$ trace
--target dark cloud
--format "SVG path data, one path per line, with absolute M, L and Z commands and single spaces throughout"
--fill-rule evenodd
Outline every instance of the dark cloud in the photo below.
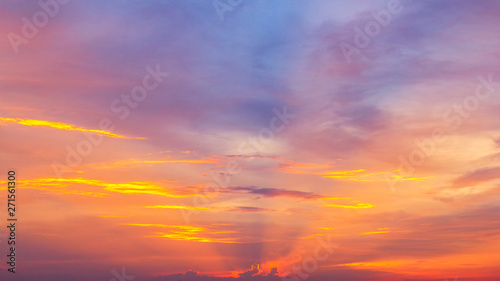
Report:
M 226 188 L 223 192 L 229 192 L 227 193 L 236 192 L 242 192 L 250 194 L 254 194 L 261 195 L 265 197 L 288 197 L 304 199 L 309 200 L 314 200 L 319 199 L 324 197 L 324 196 L 310 192 L 307 192 L 291 190 L 272 188 L 262 188 L 252 186 L 248 187 L 230 187 Z
M 244 207 L 238 207 L 230 209 L 229 211 L 238 212 L 263 212 L 276 211 L 274 210 L 265 208 L 253 207 L 248 207 L 242 206 Z

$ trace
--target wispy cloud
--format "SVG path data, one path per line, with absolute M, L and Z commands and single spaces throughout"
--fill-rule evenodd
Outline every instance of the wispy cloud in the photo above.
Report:
M 303 199 L 308 200 L 314 200 L 322 198 L 324 196 L 310 192 L 305 192 L 301 191 L 291 190 L 272 188 L 262 188 L 251 186 L 249 187 L 229 187 L 224 189 L 223 192 L 228 193 L 245 193 L 250 194 L 261 195 L 265 197 L 287 197 Z
M 199 194 L 193 193 L 186 193 L 184 189 L 171 189 L 162 187 L 156 183 L 150 182 L 138 182 L 116 183 L 107 182 L 99 180 L 95 180 L 82 178 L 39 178 L 41 179 L 22 180 L 18 182 L 22 183 L 24 188 L 33 188 L 51 190 L 56 190 L 65 188 L 71 185 L 92 186 L 102 187 L 103 191 L 114 192 L 129 194 L 148 194 L 159 195 L 174 198 L 182 198 L 196 196 L 200 196 Z M 79 193 L 75 191 L 68 190 L 67 193 L 82 194 L 86 194 L 85 192 Z M 6 181 L 0 181 L 0 183 L 6 183 Z
M 55 122 L 43 120 L 24 119 L 12 118 L 6 118 L 0 117 L 0 125 L 7 123 L 13 123 L 33 127 L 48 127 L 57 129 L 61 130 L 86 132 L 94 134 L 101 134 L 101 135 L 113 138 L 130 139 L 146 139 L 139 137 L 129 137 L 117 134 L 112 133 L 108 131 L 88 129 L 80 127 L 70 124 L 59 122 Z
M 500 178 L 500 167 L 489 167 L 487 168 L 483 168 L 472 171 L 465 174 L 464 175 L 453 180 L 453 187 L 457 187 L 457 188 L 469 186 L 473 186 L 481 183 L 493 180 Z
M 154 164 L 175 163 L 198 164 L 212 164 L 217 163 L 216 159 L 205 158 L 207 159 L 170 159 L 154 160 L 134 159 L 130 159 L 114 162 L 113 163 L 93 164 L 91 166 L 96 168 L 105 169 L 120 167 L 127 166 L 139 166 L 147 164 Z
M 239 243 L 237 238 L 229 237 L 227 238 L 221 237 L 221 234 L 229 234 L 236 233 L 232 231 L 228 232 L 215 230 L 213 228 L 197 226 L 183 225 L 176 225 L 154 224 L 146 224 L 130 223 L 126 225 L 133 226 L 139 226 L 151 228 L 164 228 L 168 229 L 168 232 L 157 232 L 149 237 L 157 237 L 166 238 L 174 240 L 183 240 L 200 242 L 221 243 Z

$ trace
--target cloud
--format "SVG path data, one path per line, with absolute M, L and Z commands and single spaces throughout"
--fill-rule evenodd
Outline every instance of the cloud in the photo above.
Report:
M 493 180 L 500 178 L 500 167 L 491 167 L 487 168 L 483 168 L 475 170 L 465 174 L 462 176 L 452 181 L 453 187 L 459 188 L 463 187 L 472 186 L 485 182 Z
M 156 209 L 174 209 L 197 210 L 206 210 L 219 211 L 242 212 L 254 213 L 259 212 L 273 212 L 277 211 L 277 210 L 265 208 L 246 206 L 228 207 L 220 207 L 216 206 L 204 207 L 189 206 L 169 205 L 157 205 L 153 206 L 146 206 L 143 208 Z
M 129 223 L 125 225 L 134 226 L 139 226 L 151 228 L 164 228 L 168 229 L 168 232 L 159 231 L 149 237 L 154 237 L 167 238 L 173 240 L 180 240 L 201 242 L 220 243 L 240 243 L 237 238 L 233 237 L 221 237 L 221 234 L 227 234 L 236 233 L 233 231 L 220 231 L 214 230 L 214 227 L 205 227 L 185 225 L 175 225 L 153 224 L 149 224 Z
M 240 278 L 244 278 L 251 277 L 258 274 L 262 272 L 262 271 L 259 264 L 255 264 L 251 266 L 251 268 L 246 271 L 242 273 L 239 273 Z
M 67 187 L 72 185 L 91 186 L 103 187 L 103 191 L 115 192 L 129 194 L 149 194 L 158 195 L 175 198 L 182 198 L 196 196 L 203 196 L 199 194 L 190 192 L 189 193 L 190 187 L 187 192 L 181 188 L 179 189 L 172 189 L 164 188 L 153 182 L 138 182 L 118 183 L 114 183 L 91 179 L 79 178 L 38 178 L 40 179 L 21 180 L 20 183 L 22 183 L 24 188 L 29 188 L 57 191 L 62 190 L 67 193 L 79 194 L 73 190 L 68 190 Z M 88 194 L 82 193 L 86 195 L 101 194 L 106 195 L 106 193 L 101 193 L 89 192 Z M 0 183 L 6 183 L 6 181 L 0 181 Z
M 129 137 L 112 133 L 108 131 L 87 129 L 80 127 L 76 127 L 75 125 L 59 122 L 54 122 L 42 120 L 25 119 L 11 118 L 4 118 L 0 117 L 0 124 L 7 123 L 5 122 L 10 122 L 27 126 L 34 127 L 47 127 L 54 128 L 62 130 L 74 131 L 89 132 L 87 133 L 97 134 L 105 136 L 114 138 L 131 139 L 144 139 L 146 138 L 134 137 Z
M 169 205 L 156 205 L 154 206 L 146 206 L 143 208 L 161 209 L 181 209 L 198 210 L 207 210 L 210 208 L 203 207 L 187 206 Z
M 361 209 L 370 208 L 374 207 L 374 205 L 367 203 L 362 203 L 358 201 L 355 201 L 353 202 L 357 204 L 355 205 L 351 205 L 333 204 L 326 204 L 323 206 L 330 207 L 344 208 L 351 209 Z
M 305 257 L 313 255 L 315 239 L 330 232 L 346 247 L 319 264 L 319 269 L 307 280 L 393 280 L 447 277 L 456 269 L 498 277 L 498 189 L 494 185 L 500 170 L 485 157 L 498 148 L 499 102 L 497 93 L 481 104 L 457 130 L 447 132 L 448 140 L 411 175 L 392 174 L 401 187 L 391 194 L 381 173 L 396 171 L 399 157 L 419 148 L 414 142 L 430 137 L 435 128 L 448 128 L 442 114 L 474 93 L 478 76 L 491 74 L 498 81 L 500 40 L 497 33 L 499 1 L 400 1 L 404 8 L 348 64 L 338 45 L 343 41 L 353 43 L 356 27 L 363 29 L 388 2 L 384 0 L 322 1 L 245 1 L 226 14 L 226 21 L 220 22 L 211 1 L 69 1 L 15 56 L 7 39 L 0 46 L 2 56 L 0 110 L 4 117 L 0 123 L 1 171 L 13 168 L 19 169 L 25 239 L 24 269 L 15 277 L 20 280 L 110 280 L 109 270 L 121 262 L 137 274 L 136 280 L 145 280 L 157 273 L 167 274 L 155 280 L 277 280 L 286 272 L 280 263 L 272 266 L 265 262 L 294 257 L 287 265 L 300 264 Z M 79 144 L 81 133 L 108 136 L 72 177 L 55 180 L 49 163 L 65 159 L 65 146 Z M 157 66 L 172 74 L 134 108 L 130 108 L 130 118 L 121 121 L 109 106 L 142 82 L 147 66 Z M 259 162 L 245 165 L 239 175 L 222 174 L 232 182 L 206 206 L 198 207 L 195 200 L 209 179 L 207 165 L 221 166 L 225 160 L 251 160 Z M 0 31 L 20 33 L 24 17 L 30 19 L 40 8 L 37 1 L 1 1 Z M 494 189 L 475 195 L 436 200 L 435 190 L 449 182 L 458 188 L 487 183 Z M 275 109 L 286 105 L 296 117 L 267 144 L 261 130 L 269 127 Z M 95 127 L 102 118 L 110 118 L 121 134 Z M 239 144 L 248 142 L 263 146 L 248 154 L 238 151 Z M 147 156 L 149 151 L 179 151 L 175 157 Z M 191 225 L 186 225 L 180 211 L 197 210 Z M 443 188 L 457 195 L 464 190 Z M 126 138 L 148 137 L 138 142 Z M 8 278 L 5 272 L 0 272 L 1 281 Z M 254 274 L 258 263 L 263 272 Z M 482 156 L 482 166 L 475 163 Z
M 229 211 L 238 212 L 248 212 L 252 213 L 257 212 L 267 212 L 276 211 L 276 210 L 264 208 L 256 207 L 238 206 L 240 207 L 233 208 L 229 208 Z
M 93 164 L 90 166 L 100 169 L 105 169 L 121 167 L 126 166 L 142 166 L 146 164 L 153 164 L 176 163 L 199 164 L 212 164 L 217 163 L 217 160 L 208 158 L 202 159 L 171 159 L 167 159 L 155 160 L 133 159 L 129 159 L 111 163 L 107 164 Z
M 309 200 L 314 200 L 322 198 L 324 196 L 310 192 L 307 192 L 291 190 L 272 188 L 262 188 L 251 186 L 249 187 L 230 187 L 223 189 L 223 192 L 236 193 L 243 191 L 244 193 L 261 195 L 265 197 L 284 197 L 297 198 Z

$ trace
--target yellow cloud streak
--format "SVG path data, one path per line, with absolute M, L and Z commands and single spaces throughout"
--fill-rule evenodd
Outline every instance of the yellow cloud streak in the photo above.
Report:
M 404 234 L 411 233 L 411 230 L 406 230 L 392 231 L 388 228 L 377 228 L 377 231 L 369 232 L 365 232 L 358 235 L 364 235 L 381 234 L 391 233 L 396 234 Z
M 366 173 L 365 169 L 350 170 L 332 171 L 307 171 L 310 169 L 314 170 L 321 169 L 331 168 L 331 165 L 312 164 L 298 163 L 287 163 L 279 168 L 286 173 L 318 175 L 324 178 L 330 178 L 340 180 L 350 181 L 365 182 L 378 182 L 385 181 L 388 179 L 376 177 L 379 175 L 385 175 L 389 172 L 380 172 Z M 431 177 L 423 177 L 419 178 L 415 177 L 411 178 L 406 178 L 400 175 L 393 175 L 393 181 L 422 181 Z M 400 172 L 397 169 L 396 172 Z
M 202 242 L 223 243 L 239 243 L 239 242 L 226 239 L 208 238 L 199 237 L 195 236 L 183 235 L 185 234 L 181 232 L 167 233 L 158 232 L 157 235 L 151 237 L 159 237 L 168 238 L 174 240 L 184 240 Z
M 374 207 L 374 205 L 367 203 L 360 203 L 362 202 L 355 200 L 350 199 L 352 198 L 344 197 L 324 197 L 323 200 L 352 200 L 353 203 L 358 203 L 355 205 L 335 204 L 324 204 L 324 206 L 329 207 L 347 208 L 354 209 L 359 209 L 370 208 Z
M 358 174 L 365 171 L 363 168 L 358 170 L 346 171 L 337 171 L 322 173 L 319 175 L 323 175 L 323 178 L 332 178 L 336 179 L 353 181 L 364 182 L 369 182 L 386 181 L 386 179 L 362 179 L 364 178 L 376 175 L 387 174 L 387 172 L 379 172 L 363 174 Z M 422 181 L 429 178 L 432 178 L 432 176 L 428 177 L 424 177 L 418 178 L 417 177 L 411 178 L 406 178 L 403 176 L 397 175 L 392 176 L 395 178 L 393 181 L 403 181 L 401 180 L 410 181 Z
M 75 125 L 59 122 L 54 122 L 42 120 L 25 119 L 13 118 L 4 118 L 0 117 L 0 124 L 4 122 L 11 122 L 22 125 L 33 127 L 49 127 L 58 129 L 62 130 L 77 131 L 88 132 L 94 134 L 101 134 L 104 136 L 115 138 L 130 139 L 146 139 L 139 137 L 129 137 L 112 133 L 107 131 L 100 130 L 84 129 L 86 128 L 76 127 Z
M 154 227 L 171 228 L 178 229 L 182 229 L 189 232 L 197 232 L 206 231 L 207 229 L 203 227 L 199 227 L 187 225 L 176 225 L 156 224 L 143 224 L 133 223 L 129 223 L 125 225 L 137 226 Z
M 321 173 L 319 174 L 324 175 L 334 175 L 332 176 L 324 176 L 327 177 L 333 177 L 339 175 L 337 176 L 344 175 L 353 175 L 357 173 L 365 171 L 364 169 L 357 169 L 359 170 L 355 170 L 339 171 L 332 171 Z
M 147 208 L 170 209 L 186 209 L 203 210 L 207 210 L 210 208 L 203 207 L 187 206 L 169 205 L 157 205 L 153 206 L 146 206 L 143 208 Z
M 355 209 L 359 209 L 370 208 L 374 207 L 374 205 L 367 203 L 359 203 L 356 205 L 351 205 L 333 204 L 326 204 L 323 206 L 330 207 L 346 208 Z
M 425 179 L 432 178 L 433 178 L 433 176 L 417 178 L 417 177 L 410 178 L 412 177 L 406 178 L 401 175 L 394 175 L 391 177 L 395 178 L 390 181 L 421 181 Z
M 407 262 L 403 261 L 383 261 L 379 262 L 366 262 L 352 263 L 340 264 L 340 266 L 359 267 L 373 267 L 388 268 L 392 268 L 407 264 Z
M 365 235 L 378 234 L 389 233 L 392 231 L 388 231 L 388 230 L 386 231 L 380 231 L 370 232 L 366 232 L 359 235 Z
M 152 194 L 170 197 L 173 198 L 181 198 L 197 196 L 203 196 L 199 194 L 176 194 L 169 190 L 150 182 L 141 182 L 119 183 L 109 183 L 98 180 L 92 180 L 81 178 L 40 178 L 42 179 L 23 180 L 18 182 L 23 184 L 19 186 L 31 186 L 40 189 L 48 189 L 42 187 L 48 186 L 52 189 L 63 188 L 70 184 L 80 184 L 104 187 L 106 191 L 116 192 L 128 194 Z M 0 184 L 6 183 L 6 181 L 0 181 Z M 75 193 L 74 191 L 70 191 L 67 193 Z
M 95 192 L 82 191 L 74 190 L 65 190 L 66 186 L 71 183 L 82 184 L 89 184 L 91 181 L 83 179 L 67 179 L 45 178 L 43 179 L 23 180 L 17 182 L 21 184 L 18 187 L 29 189 L 36 189 L 43 190 L 58 191 L 62 193 L 81 195 L 88 195 L 96 197 L 101 197 L 108 194 L 107 193 Z M 0 186 L 8 182 L 6 181 L 0 181 Z M 0 190 L 8 188 L 6 187 L 0 187 Z
M 201 234 L 206 232 L 208 234 L 233 233 L 235 232 L 208 232 L 208 229 L 203 227 L 190 226 L 186 225 L 175 225 L 153 224 L 137 224 L 131 223 L 126 225 L 137 226 L 156 227 L 167 228 L 171 228 L 170 233 L 159 232 L 150 237 L 157 237 L 168 238 L 174 240 L 194 241 L 201 242 L 224 243 L 239 243 L 239 242 L 226 238 L 221 238 L 201 237 L 200 233 Z

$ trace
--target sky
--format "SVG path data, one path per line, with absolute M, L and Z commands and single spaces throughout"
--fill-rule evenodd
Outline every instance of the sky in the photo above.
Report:
M 500 5 L 498 1 L 325 0 L 105 1 L 53 0 L 29 1 L 4 0 L 0 4 L 0 150 L 1 218 L 7 226 L 8 171 L 16 172 L 16 273 L 9 272 L 8 227 L 0 230 L 0 279 L 22 281 L 102 280 L 175 281 L 370 280 L 374 281 L 463 280 L 491 281 L 500 279 L 500 118 L 500 39 L 498 28 Z

